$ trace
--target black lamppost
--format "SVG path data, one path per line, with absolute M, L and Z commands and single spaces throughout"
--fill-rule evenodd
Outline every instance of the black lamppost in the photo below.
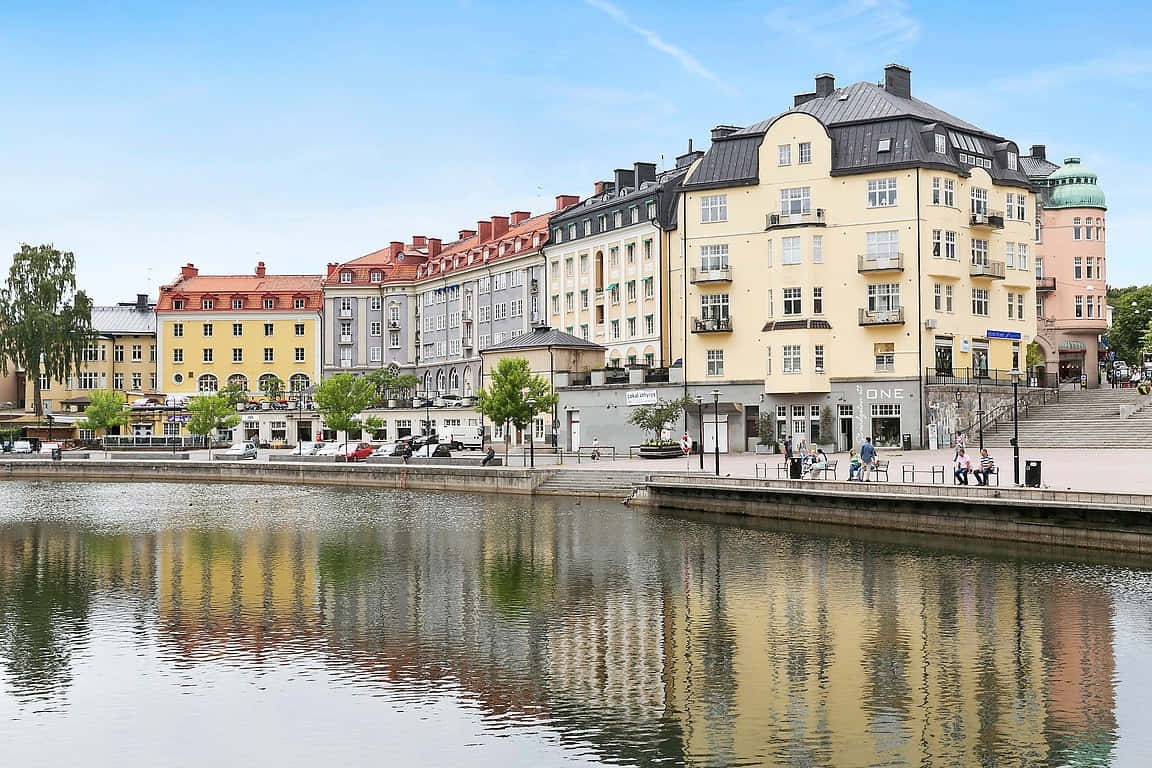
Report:
M 530 452 L 530 466 L 534 469 L 534 424 L 535 408 L 538 401 L 534 398 L 530 398 L 526 401 L 529 407 L 529 414 L 528 433 Z
M 714 439 L 715 471 L 717 477 L 720 473 L 720 462 L 718 419 L 718 401 L 720 394 L 719 389 L 714 389 L 710 392 L 714 400 Z
M 54 417 L 50 414 L 45 414 L 45 418 L 47 422 L 48 426 L 48 441 L 52 443 L 52 433 Z
M 425 402 L 426 417 L 424 426 L 425 428 L 424 434 L 428 437 L 431 433 L 431 429 L 430 412 L 431 400 L 426 397 Z
M 704 471 L 704 430 L 702 414 L 702 409 L 703 399 L 701 395 L 696 395 L 696 400 L 698 408 L 698 421 L 700 438 L 698 451 L 701 471 Z
M 1020 376 L 1020 370 L 1014 369 L 1011 374 L 1013 381 L 1013 419 L 1014 435 L 1011 442 L 1013 449 L 1013 453 L 1014 485 L 1020 486 L 1020 479 L 1018 429 L 1018 388 Z
M 982 406 L 982 391 L 979 378 L 977 379 L 978 409 L 977 408 L 978 424 L 978 433 L 979 447 L 982 451 L 984 447 L 983 438 L 983 428 L 984 412 Z

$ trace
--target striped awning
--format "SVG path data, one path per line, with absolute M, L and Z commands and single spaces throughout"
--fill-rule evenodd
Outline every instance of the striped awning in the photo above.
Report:
M 1081 353 L 1086 352 L 1086 347 L 1083 342 L 1075 340 L 1065 340 L 1060 343 L 1058 348 L 1060 352 Z

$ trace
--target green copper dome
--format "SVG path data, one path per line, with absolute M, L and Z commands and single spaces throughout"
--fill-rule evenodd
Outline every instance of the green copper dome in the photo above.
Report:
M 1065 159 L 1064 165 L 1049 176 L 1047 181 L 1051 192 L 1046 208 L 1069 208 L 1088 207 L 1106 209 L 1104 194 L 1097 184 L 1097 175 L 1080 164 L 1080 158 L 1073 156 Z

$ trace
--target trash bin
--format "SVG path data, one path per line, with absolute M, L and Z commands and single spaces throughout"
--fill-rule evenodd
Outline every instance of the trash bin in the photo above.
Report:
M 1041 461 L 1037 460 L 1029 460 L 1025 462 L 1025 473 L 1024 482 L 1025 486 L 1037 488 L 1041 487 Z
M 789 479 L 801 479 L 803 474 L 803 459 L 799 457 L 794 457 L 789 460 Z
M 902 451 L 908 451 L 912 450 L 912 442 L 910 433 L 904 433 L 902 436 Z
M 51 456 L 52 460 L 56 461 L 60 461 L 62 457 L 61 454 L 61 450 L 59 446 L 54 446 L 51 450 Z

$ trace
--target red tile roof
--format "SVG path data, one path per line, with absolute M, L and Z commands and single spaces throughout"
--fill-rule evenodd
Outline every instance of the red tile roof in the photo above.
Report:
M 156 312 L 173 311 L 173 299 L 185 300 L 184 311 L 241 311 L 232 308 L 232 301 L 237 298 L 244 301 L 243 311 L 263 311 L 263 300 L 269 298 L 276 299 L 276 310 L 293 309 L 295 299 L 304 298 L 306 309 L 320 311 L 322 304 L 322 275 L 199 275 L 190 264 L 172 284 L 161 286 L 156 308 Z M 202 310 L 203 299 L 212 299 L 214 303 L 212 310 Z

